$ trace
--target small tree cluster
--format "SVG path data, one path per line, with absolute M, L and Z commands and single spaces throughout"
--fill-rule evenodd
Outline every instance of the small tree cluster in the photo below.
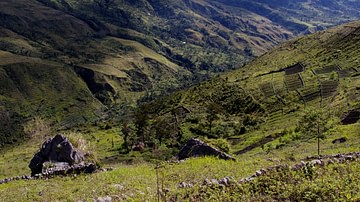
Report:
M 157 116 L 156 118 L 151 118 L 148 113 L 146 113 L 144 108 L 140 108 L 134 113 L 133 122 L 124 122 L 122 125 L 122 130 L 121 130 L 123 137 L 122 152 L 127 153 L 129 152 L 138 145 L 141 145 L 155 149 L 156 149 L 162 146 L 174 147 L 178 146 L 178 142 L 181 140 L 182 136 L 179 127 L 177 119 L 177 115 L 173 113 L 169 113 L 166 115 Z

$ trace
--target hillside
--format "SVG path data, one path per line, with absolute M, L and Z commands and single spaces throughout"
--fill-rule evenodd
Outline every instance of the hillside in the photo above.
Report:
M 133 113 L 126 114 L 128 119 L 119 126 L 110 122 L 75 127 L 76 134 L 67 131 L 65 135 L 82 137 L 89 142 L 88 147 L 96 156 L 99 164 L 113 169 L 96 173 L 54 177 L 49 179 L 14 180 L 0 184 L 0 201 L 107 201 L 143 201 L 148 200 L 177 201 L 314 201 L 356 201 L 360 199 L 358 182 L 359 176 L 360 113 L 359 98 L 359 53 L 360 21 L 356 21 L 306 36 L 293 39 L 278 46 L 271 51 L 255 59 L 244 67 L 216 76 L 212 79 L 149 103 L 143 104 Z M 0 161 L 0 179 L 30 174 L 29 162 L 46 137 L 40 137 L 12 145 L 2 150 Z M 168 161 L 190 137 L 198 137 L 234 156 L 237 161 L 226 161 L 214 158 L 193 158 L 182 161 Z M 56 81 L 68 86 L 67 79 L 78 78 L 71 67 L 68 71 L 60 71 L 57 61 L 51 61 L 52 70 L 48 72 L 43 69 L 40 61 L 25 56 L 22 61 L 34 62 L 43 74 L 62 73 L 63 79 L 45 81 L 57 87 Z M 2 75 L 13 75 L 11 82 L 20 80 L 16 75 L 22 75 L 23 69 L 7 67 Z M 80 92 L 87 90 L 85 81 L 70 87 Z M 135 151 L 131 148 L 141 141 L 146 146 L 143 150 Z M 84 104 L 93 101 L 77 97 L 76 92 L 73 97 Z M 48 79 L 38 73 L 24 74 L 36 78 Z M 321 155 L 318 157 L 317 136 L 321 138 L 319 142 Z M 103 106 L 99 101 L 93 102 L 94 108 Z M 325 127 L 317 128 L 316 123 L 326 122 Z M 24 95 L 38 98 L 32 91 Z M 27 90 L 28 86 L 21 86 L 15 90 Z M 7 113 L 5 117 L 18 116 L 18 114 Z M 6 126 L 10 127 L 22 123 L 17 122 Z M 35 93 L 42 92 L 43 88 L 37 88 Z M 11 59 L 10 53 L 1 53 Z M 75 72 L 81 73 L 82 68 L 78 67 Z M 129 42 L 125 39 L 116 39 L 125 43 Z M 322 131 L 321 136 L 317 134 L 317 129 Z M 30 77 L 18 77 L 25 80 Z M 114 74 L 122 74 L 115 70 Z M 321 118 L 320 122 L 314 114 Z M 4 83 L 11 86 L 9 81 Z M 90 66 L 95 69 L 99 66 Z M 100 69 L 104 72 L 109 69 Z
M 94 1 L 7 0 L 0 2 L 0 75 L 1 81 L 0 86 L 1 144 L 15 142 L 22 135 L 22 124 L 35 116 L 41 116 L 57 128 L 69 128 L 87 122 L 94 122 L 111 114 L 124 114 L 129 106 L 134 106 L 139 99 L 147 101 L 212 77 L 216 73 L 238 68 L 256 56 L 263 54 L 277 44 L 292 37 L 358 18 L 357 4 L 350 6 L 344 1 L 325 4 L 321 2 L 305 2 L 291 3 L 264 1 L 243 1 L 239 4 L 232 1 L 205 1 L 195 0 L 173 1 L 169 0 L 107 1 L 100 0 Z
M 297 141 L 306 141 L 310 140 L 300 133 L 298 124 L 304 113 L 310 110 L 322 113 L 339 121 L 328 122 L 338 126 L 356 123 L 359 119 L 359 101 L 358 97 L 359 81 L 359 62 L 357 58 L 359 41 L 360 22 L 358 21 L 285 42 L 273 50 L 256 59 L 242 69 L 232 71 L 186 90 L 178 92 L 166 98 L 144 105 L 138 110 L 142 115 L 135 113 L 134 118 L 135 132 L 131 135 L 137 137 L 146 135 L 145 142 L 161 141 L 162 134 L 166 135 L 167 140 L 163 142 L 170 148 L 176 147 L 177 143 L 186 141 L 190 137 L 200 137 L 214 139 L 223 138 L 232 144 L 229 150 L 237 154 L 242 154 L 250 151 L 269 150 L 277 149 Z M 358 133 L 348 134 L 345 129 L 340 132 L 335 129 L 328 134 L 347 135 L 357 138 Z

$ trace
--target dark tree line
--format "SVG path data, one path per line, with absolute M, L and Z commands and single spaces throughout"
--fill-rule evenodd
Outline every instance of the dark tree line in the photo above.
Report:
M 171 112 L 162 116 L 158 115 L 154 117 L 151 117 L 150 113 L 146 112 L 145 107 L 140 107 L 133 115 L 132 121 L 122 123 L 122 133 L 124 141 L 122 147 L 122 152 L 127 153 L 134 149 L 139 150 L 144 148 L 137 148 L 138 145 L 142 145 L 146 148 L 150 148 L 154 149 L 158 148 L 162 145 L 169 147 L 175 147 L 179 146 L 179 141 L 181 141 L 182 136 L 179 127 L 181 122 L 179 122 L 176 114 Z

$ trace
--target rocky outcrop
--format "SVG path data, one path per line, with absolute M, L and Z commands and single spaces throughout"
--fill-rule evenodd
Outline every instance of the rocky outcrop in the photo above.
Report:
M 353 110 L 349 112 L 341 121 L 342 124 L 345 125 L 353 124 L 360 120 L 360 111 L 358 110 Z
M 347 138 L 346 137 L 342 137 L 337 139 L 336 139 L 332 141 L 333 144 L 337 144 L 346 142 L 347 140 Z
M 180 151 L 178 155 L 177 156 L 179 160 L 185 159 L 190 157 L 209 156 L 213 156 L 226 160 L 234 160 L 236 159 L 227 154 L 217 149 L 212 147 L 201 141 L 197 139 L 191 138 L 186 144 Z
M 75 164 L 71 166 L 67 163 L 63 162 L 58 162 L 54 163 L 50 163 L 50 166 L 47 168 L 43 168 L 43 171 L 39 174 L 35 174 L 35 176 L 33 177 L 40 178 L 49 178 L 53 176 L 57 176 L 61 175 L 65 176 L 66 175 L 72 175 L 84 173 L 93 173 L 97 170 L 97 166 L 93 163 L 83 163 Z
M 80 163 L 84 160 L 84 156 L 81 152 L 77 151 L 67 138 L 63 135 L 58 134 L 53 138 L 49 139 L 42 144 L 40 151 L 35 154 L 30 163 L 29 166 L 32 172 L 31 175 L 39 174 L 43 172 L 43 164 L 46 162 L 61 162 L 66 163 L 70 166 Z

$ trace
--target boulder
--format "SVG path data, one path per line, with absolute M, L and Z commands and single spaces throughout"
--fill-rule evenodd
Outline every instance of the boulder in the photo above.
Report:
M 69 164 L 70 166 L 81 162 L 84 160 L 84 156 L 81 152 L 77 151 L 67 138 L 63 135 L 59 134 L 52 138 L 49 139 L 42 144 L 40 151 L 36 153 L 30 162 L 29 167 L 32 172 L 32 177 L 36 174 L 42 173 L 43 167 L 44 162 L 61 162 Z
M 226 160 L 234 160 L 236 159 L 227 154 L 217 149 L 212 147 L 201 141 L 197 139 L 191 138 L 186 144 L 180 151 L 177 156 L 179 160 L 185 159 L 190 157 L 209 156 L 213 156 Z
M 346 137 L 342 137 L 337 139 L 336 139 L 332 141 L 333 144 L 337 144 L 346 142 L 347 140 L 347 138 Z

